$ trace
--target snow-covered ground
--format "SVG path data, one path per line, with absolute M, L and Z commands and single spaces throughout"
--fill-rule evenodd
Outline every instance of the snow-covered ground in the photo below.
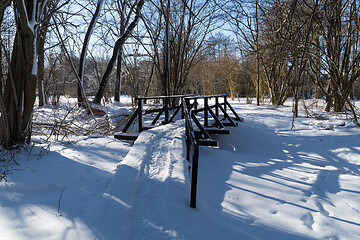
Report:
M 302 110 L 292 129 L 291 103 L 281 107 L 247 105 L 241 102 L 231 102 L 239 115 L 245 119 L 237 128 L 230 128 L 231 135 L 214 135 L 219 142 L 219 148 L 200 147 L 197 209 L 189 208 L 189 183 L 188 164 L 185 159 L 183 122 L 179 121 L 143 132 L 135 143 L 118 141 L 110 136 L 84 137 L 67 137 L 62 141 L 44 142 L 42 137 L 35 137 L 36 143 L 31 147 L 10 153 L 14 155 L 11 166 L 0 162 L 1 177 L 5 178 L 0 182 L 0 239 L 198 239 L 360 239 L 360 131 L 345 115 L 323 113 L 315 118 L 307 118 Z M 113 115 L 126 107 L 112 105 L 109 111 Z M 39 121 L 46 119 L 46 107 L 38 111 Z M 8 160 L 12 158 L 9 152 L 1 152 L 0 157 Z

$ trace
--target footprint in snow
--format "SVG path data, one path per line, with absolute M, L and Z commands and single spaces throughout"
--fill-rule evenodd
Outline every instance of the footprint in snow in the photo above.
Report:
M 309 181 L 310 180 L 309 177 L 303 177 L 301 178 L 300 179 L 300 180 L 305 181 Z
M 312 192 L 309 190 L 302 190 L 302 191 L 306 197 L 311 197 L 312 196 Z
M 326 216 L 329 216 L 329 212 L 326 210 L 325 209 L 323 205 L 324 204 L 322 204 L 319 202 L 317 202 L 316 205 L 318 208 L 320 213 L 321 213 Z
M 314 223 L 315 222 L 313 217 L 311 213 L 308 213 L 304 215 L 300 218 L 302 220 L 304 225 L 311 230 L 313 229 L 312 227 Z
M 246 218 L 245 222 L 250 225 L 254 223 L 255 223 L 255 219 L 251 218 L 247 219 Z

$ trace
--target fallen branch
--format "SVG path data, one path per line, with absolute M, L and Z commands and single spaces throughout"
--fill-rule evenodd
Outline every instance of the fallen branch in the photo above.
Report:
M 59 198 L 58 207 L 58 212 L 59 216 L 62 216 L 62 211 L 60 210 L 62 197 L 65 189 L 66 189 L 67 185 L 65 185 L 62 190 Z

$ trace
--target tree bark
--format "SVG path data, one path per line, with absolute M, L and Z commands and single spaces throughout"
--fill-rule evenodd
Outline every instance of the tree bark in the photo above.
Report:
M 122 73 L 122 46 L 119 51 L 119 53 L 117 59 L 117 71 L 116 75 L 115 90 L 115 95 L 114 100 L 118 102 L 120 102 L 121 89 Z
M 2 109 L 1 119 L 0 123 L 3 125 L 0 129 L 1 142 L 3 146 L 8 147 L 20 144 L 29 143 L 31 138 L 31 131 L 33 108 L 36 96 L 37 72 L 37 53 L 36 44 L 38 29 L 38 24 L 42 16 L 40 9 L 43 9 L 43 5 L 47 1 L 21 0 L 14 0 L 14 4 L 16 12 L 16 19 L 18 30 L 15 37 L 9 72 L 6 82 L 3 96 L 1 101 Z
M 118 56 L 117 59 L 117 69 L 115 87 L 115 95 L 114 100 L 118 102 L 120 102 L 120 98 L 122 85 L 122 77 L 123 71 L 122 73 L 123 57 L 123 46 L 121 46 L 119 50 Z M 122 4 L 118 3 L 118 7 L 120 16 L 120 36 L 124 34 L 126 25 L 125 12 L 125 5 L 123 2 Z
M 259 27 L 258 8 L 258 0 L 256 0 L 255 3 L 255 12 L 256 30 L 255 35 L 256 53 L 257 72 L 257 89 L 256 94 L 257 102 L 257 106 L 260 106 L 260 65 L 259 46 Z
M 43 88 L 45 70 L 44 63 L 44 50 L 45 42 L 47 27 L 46 28 L 43 32 L 42 31 L 38 40 L 38 44 L 37 48 L 38 54 L 38 77 L 37 84 L 39 105 L 40 107 L 43 106 L 47 102 L 45 98 L 44 87 Z
M 144 3 L 144 0 L 139 0 L 138 4 L 137 5 L 136 14 L 134 19 L 128 27 L 126 31 L 124 33 L 116 42 L 114 47 L 112 56 L 109 62 L 106 70 L 104 74 L 98 90 L 94 99 L 94 103 L 99 104 L 100 104 L 102 98 L 110 75 L 114 66 L 118 55 L 121 48 L 137 24 L 139 20 L 141 12 L 141 9 Z
M 96 10 L 93 16 L 86 33 L 80 57 L 79 68 L 78 75 L 80 80 L 78 83 L 77 93 L 78 101 L 78 105 L 79 107 L 84 106 L 84 99 L 85 91 L 83 87 L 84 85 L 83 81 L 85 64 L 86 60 L 86 55 L 88 48 L 91 36 L 94 30 L 97 21 L 100 15 L 100 12 L 102 8 L 103 0 L 98 0 Z

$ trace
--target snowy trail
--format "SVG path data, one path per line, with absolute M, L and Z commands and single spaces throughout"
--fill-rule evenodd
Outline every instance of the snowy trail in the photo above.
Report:
M 171 200 L 169 194 L 171 195 L 171 182 L 182 177 L 173 173 L 174 169 L 180 167 L 176 164 L 182 165 L 183 161 L 182 146 L 182 141 L 183 125 L 175 124 L 174 126 L 163 128 L 157 128 L 158 132 L 151 141 L 151 144 L 146 151 L 139 174 L 136 188 L 135 199 L 132 210 L 130 214 L 130 239 L 163 239 L 167 237 L 176 237 L 176 233 L 168 225 L 168 220 L 169 204 Z
M 184 130 L 182 120 L 173 124 L 167 125 L 143 132 L 136 141 L 128 154 L 122 162 L 118 165 L 118 169 L 99 207 L 94 214 L 94 226 L 100 226 L 98 230 L 100 239 L 165 239 L 170 238 L 177 239 L 177 233 L 171 229 L 168 220 L 168 213 L 172 211 L 173 199 L 180 202 L 181 207 L 187 207 L 184 172 L 187 167 L 183 151 L 183 136 Z M 115 219 L 115 222 L 107 221 L 110 219 Z M 106 223 L 111 222 L 111 224 L 101 224 L 102 222 Z M 180 186 L 180 188 L 174 187 L 174 185 Z
M 230 128 L 231 135 L 213 135 L 219 142 L 219 148 L 200 147 L 197 204 L 196 210 L 189 207 L 189 184 L 188 164 L 184 157 L 184 129 L 181 121 L 142 132 L 134 145 L 116 140 L 111 137 L 82 137 L 73 142 L 57 144 L 35 146 L 30 155 L 26 152 L 19 153 L 15 167 L 7 177 L 9 182 L 0 181 L 0 221 L 1 239 L 21 240 L 40 239 L 89 239 L 110 240 L 157 239 L 203 240 L 234 239 L 295 240 L 318 239 L 349 240 L 360 239 L 360 132 L 346 116 L 326 114 L 327 120 L 321 120 L 301 116 L 295 120 L 295 128 L 291 129 L 291 104 L 282 107 L 258 106 L 233 102 L 232 105 L 245 120 L 235 128 Z M 65 185 L 66 187 L 59 209 L 59 195 Z
M 349 133 L 347 129 L 341 129 L 342 133 L 333 135 L 328 131 L 289 131 L 287 119 L 281 119 L 281 112 L 271 111 L 277 121 L 251 120 L 259 115 L 245 112 L 248 120 L 231 129 L 231 135 L 214 135 L 219 142 L 219 148 L 200 147 L 197 209 L 192 209 L 188 206 L 189 186 L 187 163 L 184 157 L 183 122 L 178 122 L 143 132 L 121 164 L 99 208 L 103 216 L 99 222 L 104 222 L 99 239 L 205 239 L 209 240 L 226 239 L 300 239 L 358 239 L 360 235 L 360 206 L 357 200 L 360 192 L 359 154 L 355 151 L 343 158 L 344 150 L 340 150 L 343 144 L 350 149 L 358 149 L 359 140 L 351 141 L 360 134 Z M 279 124 L 274 127 L 270 124 Z

